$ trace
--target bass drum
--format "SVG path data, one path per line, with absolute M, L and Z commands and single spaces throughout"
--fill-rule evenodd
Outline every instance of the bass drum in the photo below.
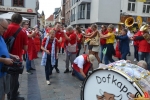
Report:
M 120 68 L 121 70 L 113 68 L 108 68 L 102 69 L 100 68 L 93 71 L 85 80 L 82 85 L 81 90 L 81 100 L 129 100 L 130 98 L 129 94 L 135 94 L 136 97 L 139 97 L 144 96 L 145 92 L 149 92 L 150 88 L 149 88 L 150 86 L 148 82 L 146 81 L 149 79 L 150 80 L 150 78 L 149 78 L 147 79 L 141 78 L 135 80 L 134 78 L 130 76 L 129 71 L 127 75 L 126 72 L 128 71 L 124 70 L 125 69 L 129 68 L 131 68 L 132 73 L 134 73 L 134 68 L 125 66 L 124 68 L 123 71 L 120 66 Z M 137 75 L 137 72 L 136 73 Z

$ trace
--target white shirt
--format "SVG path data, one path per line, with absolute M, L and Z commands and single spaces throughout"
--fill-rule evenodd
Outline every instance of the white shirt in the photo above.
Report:
M 79 68 L 83 69 L 84 61 L 84 57 L 81 55 L 77 57 L 74 61 L 74 63 L 78 65 Z
M 133 35 L 128 29 L 127 35 L 130 39 Z

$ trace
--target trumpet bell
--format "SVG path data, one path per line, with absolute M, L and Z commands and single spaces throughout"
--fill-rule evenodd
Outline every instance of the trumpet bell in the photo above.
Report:
M 130 17 L 125 20 L 125 25 L 128 27 L 132 27 L 134 23 L 134 18 L 132 17 Z

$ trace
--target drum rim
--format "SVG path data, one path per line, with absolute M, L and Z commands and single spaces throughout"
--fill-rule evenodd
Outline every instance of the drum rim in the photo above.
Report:
M 97 69 L 93 71 L 92 72 L 91 74 L 87 76 L 86 79 L 83 82 L 81 87 L 81 93 L 80 94 L 81 95 L 80 97 L 81 97 L 81 100 L 84 100 L 84 88 L 85 88 L 85 85 L 90 76 L 94 73 L 100 70 L 102 71 L 102 70 L 108 70 L 113 72 L 116 72 L 117 74 L 120 74 L 121 76 L 124 77 L 125 79 L 127 79 L 127 81 L 129 81 L 131 85 L 132 84 L 135 89 L 138 91 L 140 91 L 137 89 L 137 87 L 134 86 L 133 84 L 135 83 L 136 85 L 139 86 L 139 84 L 137 82 L 135 82 L 134 81 L 132 82 L 128 80 L 129 77 L 131 79 L 129 76 L 121 72 L 121 71 L 118 71 L 114 69 L 109 69 L 108 67 L 107 69 Z M 144 95 L 144 92 L 143 89 L 141 87 L 139 87 L 141 89 L 141 92 L 143 92 Z M 143 96 L 140 92 L 139 93 L 142 96 Z M 124 74 L 122 75 L 122 74 Z M 121 73 L 122 73 L 122 74 Z M 128 78 L 127 77 L 128 77 Z

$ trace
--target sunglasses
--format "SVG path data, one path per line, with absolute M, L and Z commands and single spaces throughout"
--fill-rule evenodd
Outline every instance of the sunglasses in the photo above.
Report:
M 8 29 L 0 24 L 3 29 L 6 30 Z

